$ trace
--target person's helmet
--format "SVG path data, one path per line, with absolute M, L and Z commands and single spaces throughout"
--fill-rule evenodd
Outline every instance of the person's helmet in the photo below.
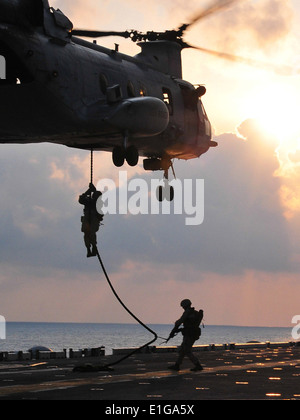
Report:
M 186 299 L 181 302 L 181 306 L 185 309 L 191 306 L 192 304 L 192 302 L 188 299 Z

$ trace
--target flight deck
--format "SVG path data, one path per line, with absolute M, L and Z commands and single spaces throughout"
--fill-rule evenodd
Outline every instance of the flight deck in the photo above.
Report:
M 267 347 L 259 346 L 233 346 L 228 349 L 212 349 L 197 353 L 204 370 L 200 372 L 190 372 L 190 362 L 186 360 L 180 371 L 175 372 L 168 369 L 176 359 L 176 352 L 168 351 L 134 354 L 111 369 L 80 372 L 75 369 L 83 366 L 90 368 L 113 363 L 119 359 L 120 355 L 101 356 L 97 358 L 73 359 L 68 358 L 43 360 L 5 361 L 0 362 L 0 400 L 99 400 L 103 409 L 115 409 L 131 402 L 137 406 L 139 401 L 143 403 L 143 407 L 170 402 L 182 405 L 194 401 L 194 410 L 197 410 L 197 400 L 296 400 L 300 399 L 300 347 L 295 343 L 284 345 L 280 344 Z

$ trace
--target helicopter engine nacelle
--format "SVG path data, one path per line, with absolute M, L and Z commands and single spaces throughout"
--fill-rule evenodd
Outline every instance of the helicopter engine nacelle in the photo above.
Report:
M 169 123 L 169 112 L 165 103 L 160 99 L 153 97 L 141 97 L 137 98 L 132 98 L 126 99 L 119 103 L 112 115 L 105 119 L 109 124 L 121 130 L 127 132 L 134 137 L 145 137 L 157 135 L 165 131 Z

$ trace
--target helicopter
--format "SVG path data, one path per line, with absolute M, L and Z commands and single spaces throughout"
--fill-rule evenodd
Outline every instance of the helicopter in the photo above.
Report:
M 182 25 L 179 29 L 162 32 L 151 31 L 144 33 L 133 30 L 122 32 L 105 32 L 75 29 L 69 18 L 59 9 L 51 7 L 48 0 L 0 0 L 0 55 L 6 59 L 6 77 L 0 80 L 0 119 L 0 143 L 19 144 L 48 142 L 85 150 L 112 152 L 113 165 L 121 168 L 125 162 L 132 167 L 137 165 L 140 157 L 144 157 L 143 166 L 146 171 L 163 171 L 166 184 L 170 167 L 174 173 L 173 163 L 174 159 L 190 160 L 199 157 L 218 145 L 212 138 L 212 128 L 202 101 L 207 89 L 203 84 L 194 85 L 182 79 L 182 49 L 192 47 L 184 41 L 183 36 L 190 26 L 214 12 L 231 5 L 233 0 L 220 0 L 203 11 L 190 23 Z M 135 57 L 122 54 L 117 47 L 110 49 L 99 45 L 95 39 L 107 36 L 119 36 L 137 43 L 141 50 Z M 91 43 L 84 38 L 94 38 Z M 215 52 L 201 49 L 209 53 Z

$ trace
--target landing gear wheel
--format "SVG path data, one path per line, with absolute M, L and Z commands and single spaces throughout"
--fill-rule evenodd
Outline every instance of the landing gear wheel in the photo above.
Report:
M 139 160 L 139 156 L 138 151 L 136 147 L 132 145 L 133 146 L 129 146 L 126 151 L 126 160 L 129 166 L 133 167 L 137 165 Z
M 174 171 L 171 160 L 168 161 L 162 162 L 162 166 L 164 167 L 164 186 L 160 186 L 158 187 L 156 193 L 157 199 L 160 203 L 164 200 L 171 202 L 174 200 L 174 187 L 169 185 L 169 175 L 168 170 L 171 165 L 174 173 Z
M 160 202 L 162 202 L 164 198 L 163 189 L 162 185 L 161 187 L 160 185 L 157 189 L 156 193 L 157 195 L 157 200 Z
M 169 195 L 169 199 L 167 198 L 171 203 L 174 199 L 174 187 L 172 186 L 170 186 Z
M 172 186 L 167 185 L 165 186 L 160 186 L 158 187 L 156 192 L 157 198 L 158 201 L 161 202 L 165 199 L 168 201 L 172 202 L 174 199 L 174 187 Z
M 113 157 L 113 162 L 116 167 L 121 167 L 124 165 L 125 159 L 125 151 L 122 147 L 118 146 L 113 149 L 112 159 Z

